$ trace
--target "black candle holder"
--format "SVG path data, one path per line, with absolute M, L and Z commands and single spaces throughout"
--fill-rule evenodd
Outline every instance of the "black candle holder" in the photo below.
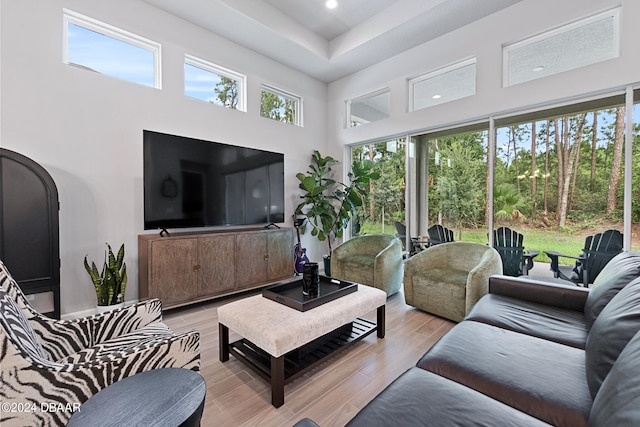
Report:
M 308 262 L 303 265 L 303 295 L 311 297 L 317 297 L 319 293 L 319 286 L 320 280 L 318 263 L 314 262 Z

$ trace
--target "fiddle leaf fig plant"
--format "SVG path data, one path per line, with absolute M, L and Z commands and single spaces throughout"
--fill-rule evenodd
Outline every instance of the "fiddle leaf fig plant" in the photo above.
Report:
M 366 192 L 366 188 L 371 181 L 379 178 L 380 174 L 374 170 L 374 164 L 371 160 L 354 161 L 351 170 L 348 174 L 349 184 L 336 181 L 331 166 L 339 162 L 330 156 L 323 157 L 318 150 L 314 150 L 309 170 L 305 173 L 298 173 L 296 176 L 300 182 L 299 187 L 303 192 L 301 196 L 302 200 L 295 210 L 295 214 L 304 216 L 308 219 L 302 227 L 303 232 L 307 225 L 311 226 L 311 235 L 317 237 L 321 241 L 328 241 L 329 257 L 332 251 L 332 240 L 341 237 L 351 218 L 355 213 L 358 207 L 363 205 Z
M 97 306 L 102 306 L 115 305 L 124 302 L 127 279 L 126 264 L 124 261 L 124 244 L 122 244 L 116 256 L 113 252 L 111 246 L 107 244 L 108 251 L 105 251 L 105 260 L 101 271 L 99 271 L 95 263 L 91 261 L 91 267 L 87 260 L 87 255 L 84 259 L 84 266 L 90 276 L 96 291 L 97 301 Z

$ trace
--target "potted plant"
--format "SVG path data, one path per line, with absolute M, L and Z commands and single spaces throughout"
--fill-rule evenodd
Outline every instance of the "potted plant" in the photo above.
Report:
M 295 210 L 295 214 L 304 216 L 307 220 L 302 227 L 303 232 L 307 225 L 311 226 L 311 235 L 317 237 L 321 241 L 328 241 L 328 253 L 325 257 L 325 274 L 330 277 L 330 259 L 332 251 L 332 241 L 342 236 L 345 228 L 358 207 L 362 205 L 365 197 L 365 189 L 369 182 L 379 177 L 379 173 L 372 170 L 374 165 L 370 160 L 353 162 L 352 169 L 348 174 L 349 184 L 342 183 L 334 179 L 331 166 L 338 162 L 330 156 L 323 157 L 318 151 L 314 150 L 309 170 L 305 173 L 298 173 L 296 176 L 300 182 L 299 187 L 303 192 L 301 196 L 302 200 Z
M 126 263 L 124 261 L 124 243 L 119 250 L 117 256 L 115 256 L 110 245 L 107 244 L 108 251 L 105 251 L 105 258 L 101 273 L 93 261 L 90 267 L 86 255 L 84 259 L 84 266 L 90 276 L 96 291 L 98 311 L 105 311 L 124 305 L 124 299 L 127 281 Z

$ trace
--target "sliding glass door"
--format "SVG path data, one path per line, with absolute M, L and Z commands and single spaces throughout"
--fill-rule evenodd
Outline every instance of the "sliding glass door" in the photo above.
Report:
M 381 178 L 372 184 L 365 206 L 359 211 L 352 235 L 378 233 L 395 234 L 406 227 L 406 235 L 425 241 L 429 227 L 439 224 L 454 231 L 455 240 L 489 243 L 489 227 L 507 226 L 523 234 L 526 249 L 540 251 L 535 262 L 549 262 L 544 250 L 553 250 L 575 256 L 581 252 L 586 237 L 610 229 L 625 233 L 625 248 L 640 250 L 640 90 L 635 90 L 632 103 L 627 103 L 625 93 L 619 93 L 574 104 L 492 119 L 494 136 L 489 145 L 489 122 L 481 122 L 444 131 L 430 132 L 412 136 L 408 147 L 404 138 L 351 147 L 353 159 L 373 159 L 381 173 Z M 567 264 L 575 262 L 568 258 L 561 261 Z

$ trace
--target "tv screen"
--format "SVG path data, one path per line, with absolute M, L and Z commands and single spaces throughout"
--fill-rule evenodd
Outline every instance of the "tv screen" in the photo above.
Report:
M 184 137 L 144 130 L 143 135 L 144 155 L 144 230 L 192 227 L 202 227 L 236 225 L 251 225 L 284 222 L 284 154 Z

